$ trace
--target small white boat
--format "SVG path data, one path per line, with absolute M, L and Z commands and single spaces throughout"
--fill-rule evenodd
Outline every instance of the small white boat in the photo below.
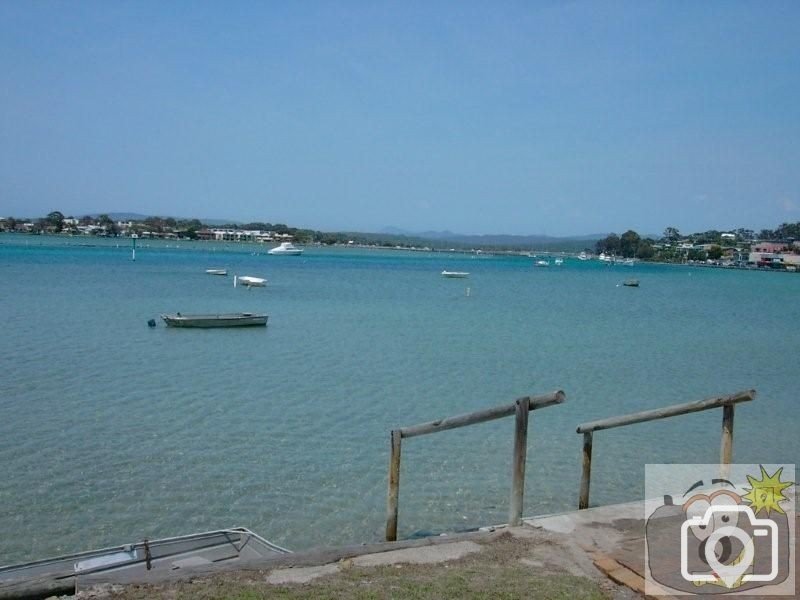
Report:
M 544 260 L 537 260 L 535 264 L 536 267 L 549 267 L 550 265 L 550 263 L 548 261 Z
M 639 287 L 639 280 L 637 279 L 628 279 L 623 282 L 623 286 L 628 287 Z
M 161 317 L 168 327 L 201 328 L 235 327 L 246 326 L 266 326 L 268 318 L 267 314 L 252 313 L 207 314 L 182 315 L 180 312 L 175 314 L 162 314 Z
M 562 266 L 564 262 L 565 261 L 561 258 L 557 258 L 554 260 L 554 264 L 557 266 Z
M 295 246 L 290 242 L 283 242 L 277 247 L 273 248 L 268 251 L 268 254 L 273 255 L 290 255 L 294 256 L 302 254 L 304 250 Z
M 450 271 L 444 270 L 441 273 L 442 276 L 448 278 L 466 278 L 471 274 L 468 272 Z
M 227 276 L 227 270 L 225 269 L 206 269 L 206 273 L 210 275 L 225 276 Z
M 584 261 L 589 260 L 589 257 L 585 251 L 583 251 L 579 254 L 578 258 L 579 260 Z
M 236 287 L 238 283 L 248 288 L 253 287 L 264 287 L 267 281 L 266 279 L 252 276 L 234 276 L 234 287 Z

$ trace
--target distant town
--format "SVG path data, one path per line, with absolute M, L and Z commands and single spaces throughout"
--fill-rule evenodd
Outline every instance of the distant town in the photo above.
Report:
M 800 223 L 783 223 L 774 230 L 753 230 L 740 228 L 732 231 L 713 230 L 683 235 L 676 227 L 667 227 L 661 236 L 642 236 L 631 229 L 620 235 L 613 233 L 599 239 L 573 238 L 552 238 L 529 236 L 441 236 L 428 238 L 411 235 L 347 232 L 325 232 L 260 222 L 242 224 L 234 223 L 213 226 L 196 219 L 180 219 L 152 216 L 139 219 L 115 219 L 107 214 L 76 217 L 54 211 L 41 218 L 0 217 L 0 231 L 36 235 L 88 236 L 245 243 L 274 243 L 292 241 L 307 245 L 324 245 L 363 246 L 434 251 L 449 250 L 466 252 L 541 253 L 572 253 L 590 257 L 595 254 L 605 260 L 628 259 L 657 262 L 701 264 L 726 267 L 759 268 L 797 272 L 800 267 Z

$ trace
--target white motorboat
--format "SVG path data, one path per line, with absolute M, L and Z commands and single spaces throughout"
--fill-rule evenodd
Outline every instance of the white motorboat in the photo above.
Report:
M 304 250 L 295 246 L 290 242 L 283 242 L 277 247 L 273 248 L 268 251 L 268 254 L 273 255 L 289 255 L 294 256 L 302 254 Z
M 266 279 L 252 276 L 234 276 L 234 287 L 236 287 L 238 283 L 248 288 L 253 287 L 264 287 L 267 281 Z
M 560 258 L 556 258 L 553 263 L 557 266 L 562 266 L 564 262 L 564 259 Z
M 471 274 L 468 272 L 450 271 L 444 270 L 441 273 L 442 276 L 448 278 L 466 278 Z
M 549 267 L 550 265 L 549 261 L 543 260 L 537 260 L 535 264 L 536 267 Z
M 210 275 L 225 276 L 227 276 L 227 270 L 225 269 L 206 269 L 206 273 Z
M 200 314 L 182 315 L 180 312 L 175 314 L 162 314 L 161 317 L 168 327 L 201 328 L 235 327 L 248 326 L 266 326 L 268 318 L 267 314 L 250 313 L 212 314 Z
M 589 257 L 585 251 L 583 251 L 579 254 L 578 258 L 579 260 L 584 261 L 589 260 Z

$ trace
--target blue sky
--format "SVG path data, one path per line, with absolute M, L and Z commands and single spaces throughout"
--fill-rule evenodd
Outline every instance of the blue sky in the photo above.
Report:
M 800 6 L 799 2 L 310 2 L 46 2 L 10 0 L 0 3 L 0 214 L 37 216 L 58 208 L 66 213 L 130 211 L 151 214 L 268 221 L 325 230 L 446 229 L 458 232 L 565 235 L 627 230 L 657 234 L 670 224 L 685 232 L 743 226 L 757 229 L 800 220 Z

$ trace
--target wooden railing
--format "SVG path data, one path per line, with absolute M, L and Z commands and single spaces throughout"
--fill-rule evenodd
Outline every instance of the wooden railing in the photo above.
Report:
M 579 497 L 579 509 L 589 508 L 589 491 L 591 472 L 593 432 L 618 427 L 717 408 L 723 408 L 721 448 L 720 464 L 729 465 L 732 461 L 734 409 L 736 403 L 751 401 L 757 396 L 755 390 L 747 390 L 732 395 L 675 405 L 659 409 L 645 411 L 627 415 L 614 417 L 582 424 L 577 429 L 577 433 L 583 434 L 583 466 Z
M 521 524 L 527 444 L 528 416 L 529 411 L 565 402 L 565 395 L 563 391 L 557 391 L 550 394 L 533 397 L 523 397 L 510 404 L 391 431 L 391 453 L 389 469 L 387 508 L 387 519 L 385 536 L 387 541 L 396 541 L 397 537 L 401 448 L 403 439 L 471 425 L 514 415 L 516 415 L 513 459 L 511 497 L 509 513 L 509 525 L 514 526 Z

